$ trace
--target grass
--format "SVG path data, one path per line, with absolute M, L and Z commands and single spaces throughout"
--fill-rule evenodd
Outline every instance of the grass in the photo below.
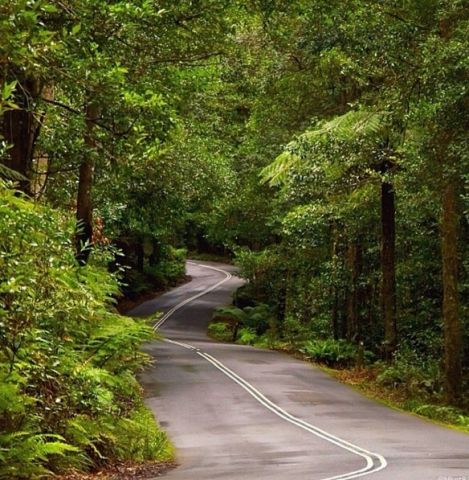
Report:
M 427 398 L 416 396 L 409 396 L 403 389 L 384 387 L 376 380 L 379 372 L 376 368 L 371 367 L 360 369 L 353 368 L 349 369 L 336 369 L 315 364 L 322 370 L 335 378 L 341 382 L 350 386 L 367 397 L 380 402 L 393 409 L 414 415 L 422 419 L 450 428 L 467 433 L 469 433 L 469 413 L 465 410 L 439 403 L 429 403 Z

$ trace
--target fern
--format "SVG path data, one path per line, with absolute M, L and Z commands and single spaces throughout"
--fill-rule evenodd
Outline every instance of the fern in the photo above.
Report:
M 287 146 L 285 151 L 281 154 L 270 164 L 265 167 L 260 173 L 261 183 L 267 183 L 271 186 L 277 186 L 285 183 L 290 173 L 296 169 L 301 162 L 304 156 L 303 151 L 306 146 L 312 146 L 326 140 L 349 142 L 361 137 L 378 136 L 385 130 L 386 124 L 387 114 L 383 112 L 377 112 L 366 110 L 353 110 L 331 120 L 320 123 L 317 129 L 307 131 L 301 135 Z
M 213 321 L 219 321 L 222 319 L 234 321 L 243 323 L 246 319 L 246 315 L 244 311 L 236 307 L 232 306 L 223 306 L 217 308 L 213 316 Z
M 270 186 L 277 186 L 284 183 L 290 172 L 298 165 L 301 160 L 299 156 L 289 151 L 286 151 L 281 154 L 270 164 L 265 167 L 260 173 L 261 179 L 261 183 L 269 183 Z
M 1 163 L 0 164 L 0 177 L 2 177 L 5 179 L 17 182 L 18 181 L 26 181 L 27 179 L 25 176 Z M 0 154 L 3 154 L 4 152 L 0 150 Z M 6 150 L 6 148 L 3 149 Z
M 314 142 L 321 138 L 328 135 L 338 140 L 351 141 L 358 137 L 379 134 L 385 124 L 386 113 L 382 112 L 376 112 L 364 110 L 352 110 L 343 115 L 336 117 L 329 121 L 323 123 L 318 129 L 306 132 L 301 136 L 309 142 Z
M 17 477 L 24 478 L 35 478 L 46 474 L 51 473 L 44 465 L 53 457 L 64 457 L 70 454 L 77 454 L 78 449 L 75 447 L 66 443 L 62 437 L 57 435 L 38 434 L 22 431 L 0 435 L 0 475 L 0 479 L 9 479 Z
M 124 423 L 141 404 L 141 390 L 134 373 L 147 361 L 148 356 L 140 352 L 140 343 L 152 338 L 152 329 L 142 320 L 137 321 L 110 311 L 112 298 L 118 291 L 118 280 L 108 272 L 106 259 L 97 264 L 95 259 L 87 267 L 79 267 L 76 262 L 72 242 L 75 222 L 68 222 L 61 213 L 32 202 L 12 189 L 0 177 L 0 322 L 3 326 L 0 339 L 0 479 L 37 478 L 72 467 L 90 466 L 115 461 L 130 443 L 125 429 L 134 426 L 134 434 L 141 426 Z M 143 444 L 136 442 L 132 450 L 137 457 Z M 146 429 L 158 429 L 154 423 Z

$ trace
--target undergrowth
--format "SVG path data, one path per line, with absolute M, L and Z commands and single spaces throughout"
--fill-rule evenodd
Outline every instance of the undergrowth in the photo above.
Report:
M 292 329 L 280 339 L 271 308 L 264 304 L 258 304 L 253 307 L 251 301 L 248 307 L 224 306 L 215 310 L 208 332 L 210 336 L 220 341 L 228 342 L 233 341 L 236 332 L 236 343 L 258 347 L 286 351 L 323 366 L 330 373 L 343 382 L 354 386 L 367 395 L 380 400 L 388 404 L 442 423 L 455 426 L 460 429 L 469 431 L 469 405 L 458 408 L 445 405 L 442 381 L 438 361 L 422 357 L 418 352 L 403 344 L 390 363 L 378 361 L 373 353 L 353 343 L 342 340 L 315 337 L 312 333 L 303 329 L 292 333 Z
M 140 388 L 134 374 L 149 361 L 138 347 L 153 336 L 152 330 L 141 320 L 136 320 L 118 315 L 113 308 L 114 299 L 119 289 L 118 279 L 107 270 L 110 253 L 95 251 L 89 265 L 80 268 L 75 260 L 73 242 L 74 227 L 65 214 L 33 204 L 1 184 L 0 194 L 0 479 L 37 478 L 72 468 L 88 470 L 120 460 L 140 461 L 171 458 L 171 448 L 165 435 L 158 428 L 149 411 L 143 406 Z

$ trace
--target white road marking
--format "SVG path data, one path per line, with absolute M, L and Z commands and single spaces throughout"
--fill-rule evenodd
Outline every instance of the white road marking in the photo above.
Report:
M 219 282 L 206 289 L 199 293 L 181 302 L 175 306 L 167 312 L 155 323 L 154 328 L 155 331 L 163 325 L 171 316 L 171 315 L 184 306 L 189 303 L 196 299 L 201 297 L 214 290 L 224 283 L 232 278 L 232 276 L 230 273 L 212 266 L 200 265 L 193 262 L 187 262 L 187 263 L 204 267 L 213 270 L 217 271 L 226 275 L 226 277 Z
M 363 458 L 366 462 L 366 466 L 361 469 L 334 476 L 321 479 L 322 480 L 350 480 L 377 472 L 387 467 L 387 461 L 382 455 L 366 450 L 345 440 L 335 436 L 292 415 L 270 400 L 248 382 L 230 369 L 214 357 L 187 343 L 179 342 L 169 339 L 165 339 L 164 341 L 195 352 L 240 386 L 262 405 L 280 418 L 333 444 Z M 232 275 L 224 270 L 211 266 L 204 265 L 193 262 L 187 262 L 203 268 L 207 268 L 224 274 L 225 278 L 201 292 L 181 302 L 168 311 L 154 326 L 155 331 L 162 326 L 171 316 L 175 312 L 190 302 L 214 290 L 224 283 L 232 278 Z M 374 463 L 377 459 L 378 463 Z

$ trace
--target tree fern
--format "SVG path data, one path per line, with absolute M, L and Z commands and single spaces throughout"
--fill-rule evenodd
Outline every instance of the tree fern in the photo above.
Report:
M 386 113 L 367 110 L 352 110 L 343 115 L 335 117 L 332 120 L 321 122 L 316 129 L 307 131 L 301 135 L 294 141 L 289 144 L 284 152 L 277 157 L 272 163 L 264 168 L 260 173 L 261 179 L 261 183 L 268 183 L 272 186 L 280 185 L 285 182 L 290 172 L 294 171 L 301 161 L 303 156 L 301 153 L 305 146 L 312 146 L 324 140 L 346 141 L 353 141 L 358 138 L 364 137 L 381 135 L 386 127 Z
M 336 117 L 329 121 L 323 123 L 318 129 L 305 132 L 302 137 L 308 141 L 313 142 L 320 138 L 328 135 L 337 140 L 351 141 L 359 137 L 379 134 L 382 130 L 385 124 L 386 113 L 380 112 L 376 112 L 365 110 L 352 110 L 343 115 Z
M 261 183 L 269 183 L 270 186 L 276 186 L 284 183 L 289 173 L 297 166 L 300 161 L 300 157 L 290 151 L 286 151 L 281 154 L 270 164 L 265 167 L 261 172 Z
M 6 180 L 17 181 L 26 181 L 27 179 L 25 176 L 1 163 L 0 164 L 0 177 L 6 179 Z M 3 152 L 4 153 L 1 146 L 0 147 L 0 156 Z

